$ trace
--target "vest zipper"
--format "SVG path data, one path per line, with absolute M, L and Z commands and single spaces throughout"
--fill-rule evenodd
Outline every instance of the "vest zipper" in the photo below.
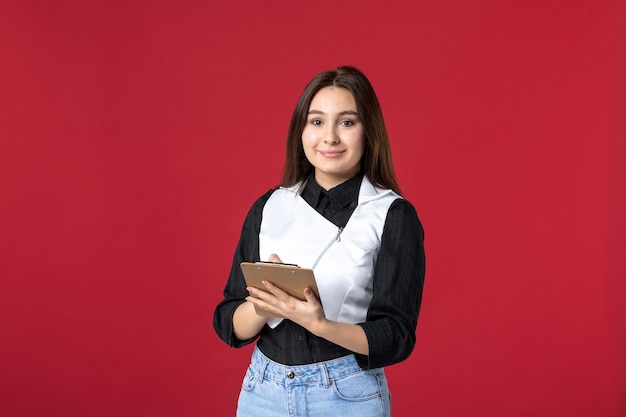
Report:
M 322 257 L 333 244 L 333 243 L 342 241 L 341 240 L 341 235 L 343 231 L 344 227 L 339 227 L 336 236 L 331 240 L 320 254 L 313 264 L 311 268 L 313 271 Z
M 335 240 L 337 241 L 335 242 L 340 242 L 341 240 L 341 236 L 340 238 L 342 231 L 343 233 L 343 227 L 340 227 L 338 230 Z

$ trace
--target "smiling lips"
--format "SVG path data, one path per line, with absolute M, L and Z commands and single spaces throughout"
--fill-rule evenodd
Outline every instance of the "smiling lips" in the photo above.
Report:
M 344 151 L 342 150 L 331 150 L 327 151 L 319 151 L 321 155 L 327 158 L 336 158 L 342 155 Z

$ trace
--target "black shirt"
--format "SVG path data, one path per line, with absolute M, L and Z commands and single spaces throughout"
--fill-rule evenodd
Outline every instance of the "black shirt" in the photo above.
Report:
M 421 302 L 425 270 L 425 260 L 423 242 L 423 230 L 414 208 L 408 201 L 399 198 L 392 203 L 387 215 L 373 277 L 373 295 L 365 322 L 359 324 L 364 330 L 368 340 L 369 356 L 355 355 L 361 368 L 374 368 L 386 366 L 402 361 L 410 355 L 415 343 L 415 330 Z M 224 293 L 224 300 L 217 305 L 214 316 L 214 326 L 220 338 L 233 347 L 241 347 L 257 339 L 239 340 L 233 334 L 232 317 L 237 307 L 244 302 L 248 292 L 239 266 L 242 261 L 259 261 L 259 234 L 262 218 L 263 207 L 274 190 L 270 190 L 256 201 L 247 215 L 235 254 L 231 271 Z M 290 320 L 284 320 L 281 324 L 272 330 L 266 324 L 259 334 L 258 347 L 266 356 L 275 361 L 287 365 L 308 364 L 333 359 L 353 352 L 314 335 Z M 312 175 L 303 189 L 301 197 L 327 219 L 339 227 L 345 226 L 357 205 L 362 176 L 355 177 L 327 191 L 318 185 Z

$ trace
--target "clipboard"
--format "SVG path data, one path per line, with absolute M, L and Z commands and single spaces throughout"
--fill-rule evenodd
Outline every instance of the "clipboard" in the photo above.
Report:
M 293 264 L 288 264 L 268 262 L 242 262 L 240 266 L 247 286 L 252 287 L 268 292 L 261 282 L 263 280 L 268 281 L 295 298 L 305 302 L 304 290 L 307 286 L 311 289 L 319 301 L 320 299 L 319 294 L 314 275 L 313 270 L 308 268 L 302 268 Z M 268 312 L 261 309 L 257 309 L 257 313 L 264 316 L 268 316 Z

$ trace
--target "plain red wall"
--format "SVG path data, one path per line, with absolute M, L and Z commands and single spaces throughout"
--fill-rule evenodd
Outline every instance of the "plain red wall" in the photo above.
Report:
M 371 78 L 383 105 L 399 177 L 406 197 L 415 204 L 426 229 L 427 279 L 415 350 L 410 360 L 388 369 L 395 416 L 513 416 L 622 417 L 626 415 L 626 284 L 626 199 L 626 62 L 626 6 L 623 1 L 573 0 L 555 1 L 445 0 L 381 2 L 53 1 L 3 1 L 0 10 L 0 416 L 182 416 L 231 415 L 251 349 L 231 350 L 212 332 L 212 312 L 221 295 L 243 219 L 254 199 L 278 182 L 289 116 L 305 83 L 318 72 L 344 63 L 358 66 Z

